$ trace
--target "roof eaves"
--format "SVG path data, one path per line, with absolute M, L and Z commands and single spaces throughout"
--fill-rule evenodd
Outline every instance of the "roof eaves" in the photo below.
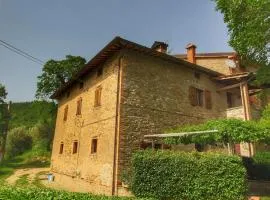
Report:
M 218 76 L 222 75 L 222 74 L 204 67 L 199 65 L 197 65 L 168 54 L 156 51 L 150 48 L 144 46 L 124 39 L 120 37 L 116 37 L 109 43 L 95 56 L 77 73 L 71 78 L 68 82 L 58 89 L 56 91 L 50 98 L 54 99 L 58 97 L 68 88 L 73 84 L 81 77 L 86 74 L 92 69 L 96 66 L 101 64 L 105 62 L 106 59 L 117 51 L 118 51 L 123 48 L 131 49 L 137 51 L 146 53 L 152 56 L 160 57 L 161 58 L 165 60 L 179 64 L 183 64 L 183 65 L 202 72 L 205 73 L 209 74 L 213 76 Z

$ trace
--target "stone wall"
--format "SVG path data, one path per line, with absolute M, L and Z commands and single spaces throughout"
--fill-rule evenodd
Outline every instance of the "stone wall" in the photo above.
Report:
M 238 106 L 240 107 L 235 107 L 227 109 L 226 114 L 227 112 L 227 118 L 229 118 L 240 119 L 245 120 L 244 107 L 242 106 Z
M 114 153 L 115 128 L 116 114 L 117 89 L 118 73 L 118 60 L 116 55 L 104 64 L 103 69 L 103 74 L 97 77 L 97 71 L 95 70 L 82 80 L 84 82 L 84 86 L 81 90 L 78 83 L 71 88 L 69 98 L 65 93 L 59 101 L 58 110 L 51 162 L 51 169 L 55 176 L 55 181 L 59 182 L 68 189 L 78 188 L 78 191 L 108 194 L 112 193 L 112 184 Z M 102 86 L 101 99 L 101 106 L 94 107 L 95 91 L 98 86 Z M 97 153 L 91 155 L 91 142 L 93 138 L 98 138 Z M 77 104 L 78 98 L 82 98 L 82 111 L 81 115 L 76 115 Z M 74 141 L 79 141 L 78 153 L 73 154 L 72 150 Z M 64 110 L 68 104 L 68 116 L 66 121 L 64 121 Z M 60 145 L 63 141 L 64 147 L 63 155 L 59 153 L 60 149 Z M 80 186 L 75 188 L 74 185 Z
M 185 124 L 193 124 L 208 120 L 212 118 L 216 118 L 227 117 L 225 112 L 227 105 L 226 98 L 226 94 L 222 92 L 216 93 L 217 87 L 222 87 L 211 80 L 208 74 L 201 73 L 199 79 L 194 77 L 194 70 L 183 66 L 162 60 L 158 58 L 146 56 L 142 54 L 130 51 L 126 51 L 123 60 L 123 75 L 121 107 L 120 134 L 119 165 L 119 173 L 121 174 L 129 164 L 132 152 L 139 148 L 144 135 L 149 134 L 154 134 L 163 133 L 166 129 Z M 191 106 L 189 99 L 189 86 L 193 86 L 203 90 L 207 89 L 212 93 L 212 109 L 206 109 L 204 104 L 204 107 L 196 106 Z

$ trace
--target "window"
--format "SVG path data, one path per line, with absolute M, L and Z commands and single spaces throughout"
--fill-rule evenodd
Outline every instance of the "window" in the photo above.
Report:
M 76 154 L 78 151 L 78 141 L 74 141 L 73 144 L 73 152 L 72 150 L 73 154 Z
M 196 72 L 194 72 L 194 76 L 196 79 L 200 79 L 200 73 Z
M 201 90 L 192 86 L 190 86 L 189 89 L 189 96 L 190 102 L 192 106 L 199 106 L 203 107 L 203 98 L 204 94 L 203 90 Z
M 69 90 L 66 94 L 66 98 L 69 98 L 70 94 L 70 92 Z
M 77 108 L 76 115 L 81 115 L 82 103 L 82 98 L 78 98 L 80 99 L 77 101 Z
M 102 75 L 103 73 L 103 67 L 99 67 L 97 70 L 97 75 L 98 77 Z
M 102 87 L 100 86 L 96 89 L 95 94 L 95 99 L 94 106 L 96 107 L 101 105 L 101 97 Z
M 95 139 L 92 139 L 91 148 L 91 154 L 93 154 L 97 153 L 97 146 L 98 142 L 97 138 L 93 138 Z
M 205 105 L 207 109 L 212 109 L 212 101 L 211 92 L 207 90 L 205 90 Z
M 84 82 L 80 82 L 79 84 L 79 88 L 82 89 L 84 86 Z
M 68 106 L 67 104 L 64 110 L 64 116 L 63 120 L 66 121 L 67 120 L 68 112 Z
M 60 147 L 59 154 L 63 154 L 64 147 L 64 143 L 62 142 L 61 141 Z
M 228 108 L 232 108 L 233 106 L 233 100 L 232 95 L 233 97 L 232 93 L 228 92 L 227 93 L 227 102 Z

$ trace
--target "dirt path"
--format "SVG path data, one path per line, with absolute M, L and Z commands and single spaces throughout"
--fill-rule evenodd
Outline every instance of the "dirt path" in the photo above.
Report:
M 29 183 L 32 183 L 37 175 L 42 172 L 47 173 L 45 172 L 49 172 L 50 168 L 29 168 L 27 169 L 20 169 L 16 170 L 14 174 L 13 173 L 10 177 L 9 176 L 6 180 L 7 183 L 11 185 L 14 185 L 19 178 L 25 175 L 28 175 L 27 180 L 28 178 Z

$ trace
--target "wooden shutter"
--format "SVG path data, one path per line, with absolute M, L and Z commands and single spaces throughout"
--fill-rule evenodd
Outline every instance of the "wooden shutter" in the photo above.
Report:
M 82 103 L 82 98 L 80 98 L 77 102 L 77 110 L 76 115 L 81 115 Z
M 67 119 L 68 113 L 68 105 L 67 105 L 64 110 L 64 121 L 68 120 Z
M 98 87 L 95 92 L 95 101 L 94 105 L 96 106 L 100 106 L 101 104 L 101 94 L 102 88 L 100 87 Z
M 205 90 L 205 104 L 207 109 L 212 109 L 212 101 L 211 92 L 207 90 Z
M 198 105 L 197 98 L 197 92 L 195 87 L 191 86 L 189 88 L 189 96 L 190 104 L 193 106 L 197 106 Z

